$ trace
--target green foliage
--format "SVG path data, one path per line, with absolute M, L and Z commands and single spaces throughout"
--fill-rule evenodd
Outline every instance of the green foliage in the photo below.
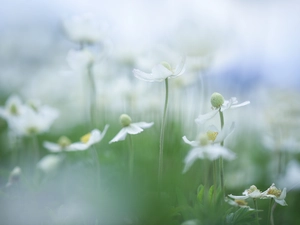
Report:
M 256 211 L 254 210 L 250 210 L 249 208 L 245 207 L 244 208 L 240 208 L 234 212 L 230 212 L 231 211 L 233 211 L 233 209 L 232 209 L 229 211 L 227 216 L 226 217 L 226 224 L 229 225 L 248 225 L 252 224 L 256 222 L 255 215 Z

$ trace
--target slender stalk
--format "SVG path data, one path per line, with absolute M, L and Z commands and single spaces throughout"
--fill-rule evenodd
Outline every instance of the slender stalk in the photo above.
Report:
M 255 198 L 253 198 L 254 205 L 256 212 L 256 224 L 259 225 L 258 211 L 258 209 L 257 202 Z
M 272 224 L 271 221 L 271 213 L 273 202 L 273 198 L 270 199 L 268 214 L 268 224 Z
M 275 202 L 272 207 L 271 211 L 270 220 L 270 224 L 273 225 L 274 225 L 274 220 L 273 215 L 276 205 L 277 205 L 276 202 Z
M 132 138 L 130 134 L 128 135 L 129 137 L 128 136 L 129 144 L 129 159 L 128 157 L 129 163 L 128 161 L 129 169 L 129 177 L 131 181 L 133 177 L 134 158 L 134 151 L 133 149 Z
M 163 166 L 163 152 L 164 138 L 164 134 L 166 119 L 166 115 L 168 103 L 168 78 L 166 78 L 165 81 L 165 88 L 166 92 L 165 99 L 164 109 L 162 123 L 161 128 L 160 139 L 160 143 L 159 160 L 159 164 L 158 179 L 160 185 L 162 180 Z
M 220 181 L 221 189 L 223 193 L 224 197 L 225 196 L 225 192 L 224 177 L 224 172 L 223 159 L 221 156 L 219 159 L 220 175 Z M 220 108 L 219 113 L 220 117 L 221 129 L 222 130 L 224 126 L 224 118 L 223 113 Z M 224 141 L 222 141 L 221 144 L 221 146 L 224 146 Z

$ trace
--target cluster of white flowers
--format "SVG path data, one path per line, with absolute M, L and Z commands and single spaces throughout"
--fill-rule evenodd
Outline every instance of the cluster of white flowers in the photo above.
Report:
M 262 192 L 254 185 L 250 186 L 250 188 L 245 190 L 242 194 L 242 196 L 237 196 L 230 194 L 229 197 L 236 200 L 245 200 L 249 198 L 254 199 L 274 199 L 276 203 L 277 203 L 283 206 L 287 206 L 287 203 L 285 202 L 286 192 L 286 188 L 285 188 L 282 190 L 278 189 L 275 185 L 274 182 L 266 191 Z
M 39 134 L 48 131 L 50 127 L 53 123 L 55 119 L 59 116 L 59 112 L 55 109 L 46 105 L 43 105 L 38 102 L 34 101 L 30 101 L 23 103 L 19 97 L 15 95 L 8 98 L 4 107 L 0 107 L 0 117 L 4 118 L 7 122 L 9 127 L 14 134 L 20 136 L 27 136 Z

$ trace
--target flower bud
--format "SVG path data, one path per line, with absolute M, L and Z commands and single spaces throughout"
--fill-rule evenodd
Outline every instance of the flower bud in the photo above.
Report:
M 163 61 L 162 63 L 161 61 L 161 65 L 162 65 L 169 70 L 172 70 L 171 65 L 167 62 Z
M 224 99 L 222 95 L 219 93 L 216 92 L 212 94 L 211 98 L 211 102 L 212 106 L 216 108 L 220 108 L 223 103 L 224 103 Z
M 120 117 L 120 123 L 121 123 L 123 127 L 129 126 L 131 123 L 131 118 L 126 114 L 122 114 Z
M 63 148 L 64 148 L 70 145 L 71 143 L 70 139 L 65 136 L 61 136 L 58 141 L 58 144 Z

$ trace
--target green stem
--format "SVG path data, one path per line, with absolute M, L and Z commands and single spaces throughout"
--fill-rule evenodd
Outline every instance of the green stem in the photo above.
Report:
M 133 176 L 134 158 L 134 151 L 133 149 L 132 138 L 130 134 L 127 136 L 129 136 L 128 140 L 129 138 L 129 177 L 131 181 Z
M 275 202 L 272 207 L 271 211 L 270 220 L 270 224 L 273 225 L 274 225 L 274 220 L 273 215 L 276 205 L 277 205 L 276 202 Z
M 161 128 L 160 139 L 160 143 L 159 160 L 159 164 L 158 179 L 160 185 L 162 180 L 163 166 L 163 152 L 164 138 L 164 134 L 166 119 L 166 115 L 168 103 L 168 78 L 166 78 L 165 81 L 165 88 L 166 92 L 165 99 L 164 110 L 162 122 Z
M 224 176 L 224 170 L 223 159 L 221 156 L 219 159 L 220 175 L 220 180 L 221 190 L 223 194 L 224 198 L 225 197 L 225 193 Z M 223 129 L 224 125 L 224 118 L 223 113 L 220 108 L 219 112 L 221 125 L 221 130 Z M 221 146 L 224 146 L 224 141 L 222 141 L 221 144 Z
M 259 225 L 258 211 L 258 209 L 257 202 L 255 198 L 253 198 L 254 205 L 256 212 L 256 224 Z
M 273 203 L 273 198 L 270 199 L 268 214 L 268 222 L 269 220 L 268 224 L 272 224 L 271 221 L 271 210 Z
M 89 89 L 90 93 L 89 102 L 89 110 L 90 124 L 90 128 L 93 129 L 95 127 L 97 127 L 97 120 L 96 122 L 97 116 L 97 101 L 96 97 L 97 97 L 95 80 L 92 72 L 93 64 L 90 64 L 87 69 L 88 74 Z

